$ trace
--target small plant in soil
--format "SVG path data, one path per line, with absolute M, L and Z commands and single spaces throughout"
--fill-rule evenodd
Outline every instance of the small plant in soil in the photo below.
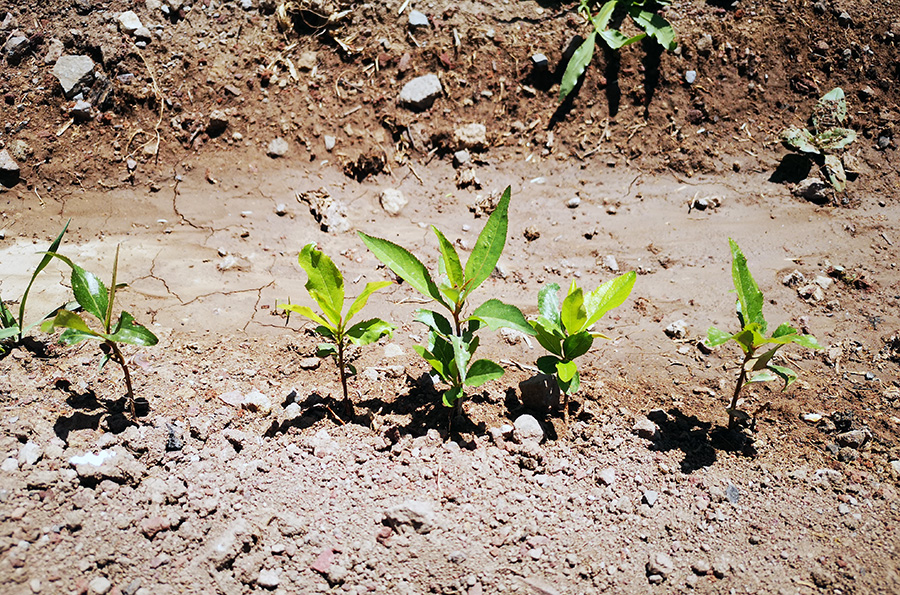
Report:
M 298 257 L 298 262 L 307 274 L 308 278 L 305 288 L 321 310 L 321 315 L 309 307 L 293 304 L 278 305 L 289 312 L 294 312 L 318 324 L 315 330 L 316 334 L 327 341 L 318 346 L 317 353 L 319 357 L 332 357 L 337 365 L 343 393 L 344 415 L 353 417 L 353 405 L 348 393 L 347 379 L 358 372 L 347 360 L 347 351 L 350 343 L 359 346 L 371 344 L 384 336 L 392 336 L 394 326 L 378 318 L 364 320 L 350 326 L 350 322 L 366 305 L 370 296 L 375 292 L 390 285 L 390 281 L 369 282 L 362 293 L 354 300 L 344 315 L 345 292 L 343 276 L 330 257 L 316 249 L 315 243 L 305 245 Z
M 780 325 L 770 336 L 766 336 L 768 324 L 762 313 L 764 298 L 749 270 L 746 259 L 736 243 L 729 238 L 732 256 L 732 273 L 734 290 L 738 297 L 736 308 L 741 330 L 733 335 L 713 327 L 709 327 L 705 344 L 709 347 L 715 347 L 732 340 L 738 344 L 744 355 L 730 406 L 726 410 L 729 416 L 729 429 L 735 429 L 739 423 L 747 421 L 750 416 L 738 408 L 741 391 L 748 384 L 781 379 L 784 383 L 782 391 L 797 379 L 797 374 L 792 369 L 771 363 L 773 358 L 779 349 L 792 342 L 810 349 L 822 349 L 813 335 L 802 335 L 786 323 Z
M 117 247 L 111 282 L 108 289 L 99 278 L 74 263 L 68 258 L 57 253 L 47 253 L 52 257 L 57 257 L 72 268 L 71 283 L 76 301 L 83 311 L 89 313 L 99 321 L 101 330 L 93 330 L 80 315 L 64 308 L 58 310 L 54 318 L 43 323 L 41 329 L 48 334 L 57 328 L 66 329 L 60 334 L 59 342 L 68 345 L 74 345 L 86 340 L 95 340 L 100 342 L 103 353 L 100 363 L 100 370 L 110 359 L 122 368 L 126 385 L 128 409 L 132 420 L 136 419 L 134 392 L 127 361 L 120 348 L 121 343 L 142 346 L 150 346 L 158 344 L 158 339 L 150 330 L 136 322 L 128 312 L 122 311 L 114 324 L 113 319 L 116 291 L 125 285 L 117 285 L 117 271 L 119 256 L 119 248 Z
M 377 258 L 424 296 L 436 302 L 449 313 L 450 318 L 428 309 L 419 309 L 415 320 L 426 325 L 428 332 L 426 345 L 413 348 L 432 367 L 432 371 L 451 387 L 443 393 L 443 404 L 461 414 L 466 387 L 478 387 L 490 380 L 500 378 L 505 370 L 495 362 L 485 359 L 472 360 L 480 342 L 477 331 L 485 326 L 492 330 L 506 327 L 532 335 L 534 331 L 518 308 L 495 299 L 487 300 L 467 315 L 466 311 L 471 295 L 492 273 L 505 246 L 508 224 L 508 210 L 511 190 L 508 186 L 481 232 L 464 267 L 454 246 L 435 226 L 431 227 L 438 240 L 441 257 L 438 264 L 437 282 L 422 262 L 406 249 L 389 241 L 359 232 L 361 239 Z
M 575 359 L 589 352 L 595 338 L 609 339 L 604 334 L 590 330 L 607 312 L 621 305 L 630 294 L 635 283 L 636 273 L 629 272 L 604 283 L 586 295 L 573 279 L 566 296 L 561 305 L 558 297 L 559 285 L 555 283 L 547 285 L 539 292 L 538 299 L 539 316 L 531 322 L 537 341 L 551 354 L 538 358 L 537 365 L 541 372 L 554 377 L 564 396 L 563 407 L 564 417 L 568 420 L 568 399 L 580 388 L 580 375 Z
M 676 36 L 672 25 L 657 12 L 661 7 L 671 4 L 671 0 L 609 0 L 603 4 L 595 16 L 592 11 L 597 2 L 593 0 L 581 0 L 578 12 L 590 23 L 591 33 L 572 55 L 568 63 L 561 82 L 560 91 L 560 101 L 564 100 L 576 86 L 593 57 L 593 53 L 598 37 L 604 41 L 610 49 L 615 50 L 642 40 L 649 35 L 667 50 L 672 51 L 677 47 Z M 618 30 L 609 27 L 615 16 L 623 18 L 626 14 L 643 32 L 630 37 Z
M 18 318 L 0 299 L 0 354 L 5 351 L 4 343 L 8 343 L 13 337 L 16 343 L 21 343 L 26 332 L 54 314 L 55 310 L 43 316 L 40 320 L 29 325 L 25 324 L 26 303 L 31 289 L 38 275 L 43 271 L 53 258 L 51 254 L 57 251 L 69 224 L 68 221 L 63 229 L 51 244 L 48 250 L 34 271 L 22 297 L 19 301 Z
M 812 115 L 809 128 L 790 126 L 781 133 L 781 139 L 787 148 L 808 156 L 820 167 L 836 192 L 842 192 L 846 189 L 847 177 L 841 159 L 837 153 L 855 141 L 857 135 L 855 131 L 846 127 L 848 109 L 843 90 L 839 87 L 828 92 L 817 102 Z

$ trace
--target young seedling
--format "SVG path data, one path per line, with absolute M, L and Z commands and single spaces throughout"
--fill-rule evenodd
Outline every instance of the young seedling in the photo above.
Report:
M 604 3 L 596 15 L 592 14 L 592 6 L 596 5 L 596 0 L 580 0 L 579 12 L 591 25 L 591 33 L 572 55 L 568 63 L 561 82 L 559 98 L 561 102 L 572 92 L 592 59 L 595 45 L 598 37 L 604 41 L 610 49 L 615 50 L 642 40 L 649 35 L 667 50 L 674 51 L 677 45 L 674 29 L 668 21 L 656 12 L 659 8 L 670 4 L 672 0 L 610 0 Z M 628 14 L 636 25 L 645 31 L 630 38 L 618 30 L 608 28 L 613 17 L 616 12 Z
M 37 277 L 46 267 L 53 258 L 51 254 L 57 251 L 70 221 L 67 221 L 63 229 L 52 243 L 33 273 L 19 304 L 18 313 L 18 319 L 12 312 L 0 299 L 0 343 L 14 337 L 16 343 L 21 343 L 26 332 L 54 314 L 56 310 L 45 315 L 38 321 L 29 325 L 25 325 L 25 318 L 26 304 L 31 288 Z M 2 343 L 0 345 L 0 354 L 4 351 Z
M 443 393 L 443 405 L 454 408 L 456 414 L 461 413 L 465 387 L 478 387 L 490 380 L 499 378 L 505 373 L 501 365 L 486 359 L 472 360 L 479 344 L 477 333 L 484 325 L 493 330 L 505 327 L 533 335 L 534 331 L 518 308 L 495 299 L 487 300 L 467 315 L 466 311 L 470 296 L 492 273 L 505 246 L 508 223 L 508 210 L 511 190 L 508 186 L 478 238 L 467 262 L 463 265 L 454 246 L 435 226 L 431 227 L 437 238 L 441 255 L 438 266 L 438 283 L 422 262 L 407 250 L 389 241 L 359 232 L 361 239 L 377 258 L 424 296 L 436 302 L 449 312 L 450 319 L 434 311 L 423 309 L 417 311 L 416 320 L 429 328 L 426 345 L 413 347 L 417 353 L 425 359 L 432 369 L 450 388 Z
M 94 316 L 100 323 L 100 331 L 92 329 L 80 315 L 64 308 L 58 310 L 54 318 L 43 323 L 41 329 L 48 334 L 57 328 L 65 329 L 59 337 L 59 342 L 68 345 L 74 345 L 89 339 L 99 341 L 104 354 L 100 362 L 100 370 L 110 359 L 118 364 L 123 370 L 127 393 L 127 405 L 132 421 L 136 420 L 133 388 L 127 361 L 120 348 L 120 344 L 129 344 L 141 346 L 150 346 L 158 344 L 158 339 L 150 330 L 136 322 L 128 312 L 122 311 L 113 325 L 113 319 L 116 291 L 125 285 L 117 285 L 117 273 L 119 254 L 119 247 L 117 246 L 111 281 L 108 289 L 99 278 L 75 264 L 68 258 L 52 251 L 48 254 L 65 262 L 71 269 L 71 285 L 77 303 L 84 311 Z
M 841 160 L 835 152 L 845 148 L 856 139 L 856 132 L 844 127 L 847 119 L 848 108 L 843 90 L 839 86 L 826 94 L 816 103 L 811 120 L 811 129 L 792 126 L 781 132 L 781 138 L 786 147 L 811 157 L 821 168 L 836 192 L 843 192 L 846 187 L 847 177 Z
M 370 282 L 353 302 L 347 312 L 343 314 L 345 297 L 343 276 L 331 259 L 316 248 L 315 242 L 304 246 L 297 260 L 309 277 L 305 287 L 321 310 L 321 315 L 309 307 L 292 304 L 282 304 L 278 307 L 296 313 L 318 324 L 314 331 L 329 342 L 319 344 L 317 352 L 318 357 L 332 357 L 337 365 L 343 393 L 345 416 L 353 417 L 353 405 L 348 393 L 347 378 L 357 373 L 355 367 L 346 360 L 348 342 L 360 346 L 371 344 L 384 336 L 392 336 L 394 326 L 378 318 L 365 320 L 349 326 L 352 318 L 365 307 L 370 296 L 376 291 L 390 285 L 390 281 Z
M 590 330 L 607 312 L 621 305 L 630 294 L 635 283 L 636 273 L 629 272 L 604 283 L 587 295 L 572 281 L 567 295 L 561 305 L 558 298 L 559 285 L 553 282 L 540 290 L 538 297 L 539 317 L 531 322 L 537 341 L 552 354 L 538 358 L 537 367 L 545 374 L 555 377 L 558 385 L 564 396 L 563 408 L 564 418 L 568 420 L 568 398 L 580 388 L 580 376 L 575 359 L 589 352 L 595 338 L 609 339 L 601 333 Z
M 822 349 L 813 335 L 802 335 L 786 323 L 782 324 L 769 336 L 765 336 L 768 325 L 762 313 L 764 298 L 748 268 L 746 259 L 736 243 L 729 238 L 732 256 L 732 274 L 734 290 L 738 297 L 736 308 L 741 330 L 733 335 L 713 327 L 709 327 L 705 344 L 709 347 L 716 347 L 734 339 L 743 352 L 744 356 L 730 406 L 726 410 L 729 416 L 729 429 L 735 429 L 740 421 L 747 421 L 750 416 L 745 412 L 738 409 L 739 399 L 742 389 L 748 384 L 781 379 L 784 383 L 782 391 L 797 379 L 797 374 L 792 369 L 771 363 L 778 349 L 791 342 L 812 349 Z

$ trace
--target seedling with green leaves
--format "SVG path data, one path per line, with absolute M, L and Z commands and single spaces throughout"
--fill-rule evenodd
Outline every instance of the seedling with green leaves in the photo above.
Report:
M 561 82 L 559 100 L 563 101 L 573 90 L 593 58 L 594 50 L 598 37 L 603 40 L 610 49 L 615 50 L 642 40 L 649 35 L 667 50 L 672 51 L 677 47 L 675 31 L 670 23 L 657 12 L 659 8 L 670 4 L 672 0 L 607 0 L 595 16 L 592 12 L 592 7 L 597 4 L 597 0 L 581 0 L 578 11 L 590 24 L 592 31 L 572 55 L 568 63 Z M 627 14 L 631 19 L 643 32 L 630 37 L 618 30 L 609 28 L 615 14 Z
M 729 239 L 732 256 L 732 274 L 734 290 L 737 294 L 737 316 L 742 330 L 732 335 L 714 327 L 709 327 L 705 344 L 709 347 L 716 347 L 734 339 L 743 352 L 744 356 L 730 406 L 726 410 L 729 416 L 729 428 L 735 429 L 739 422 L 748 420 L 750 416 L 738 408 L 741 391 L 748 384 L 781 379 L 784 383 L 783 391 L 798 378 L 792 369 L 771 362 L 779 348 L 792 342 L 810 349 L 822 349 L 813 335 L 803 335 L 786 323 L 780 325 L 770 336 L 766 337 L 768 324 L 762 313 L 764 298 L 749 270 L 746 259 L 735 241 Z
M 495 362 L 485 359 L 472 360 L 480 341 L 476 334 L 484 325 L 493 331 L 505 327 L 533 335 L 534 331 L 518 308 L 495 299 L 487 300 L 467 315 L 466 312 L 470 296 L 492 273 L 504 249 L 508 226 L 508 210 L 511 190 L 508 186 L 476 241 L 470 256 L 464 267 L 454 246 L 435 226 L 431 227 L 438 240 L 441 257 L 439 261 L 437 283 L 423 263 L 406 249 L 389 241 L 359 232 L 361 239 L 376 257 L 413 288 L 448 311 L 450 318 L 428 309 L 419 309 L 415 320 L 426 325 L 429 330 L 425 346 L 414 346 L 415 351 L 424 358 L 438 376 L 451 387 L 443 393 L 443 403 L 460 414 L 466 387 L 478 387 L 490 380 L 500 378 L 505 370 Z
M 857 136 L 855 131 L 846 127 L 848 108 L 843 90 L 838 86 L 826 94 L 816 103 L 811 120 L 811 129 L 791 126 L 781 133 L 781 138 L 786 147 L 808 156 L 820 166 L 836 192 L 842 192 L 846 189 L 847 178 L 841 159 L 836 153 L 845 148 L 855 140 Z
M 394 326 L 378 318 L 364 320 L 350 326 L 351 321 L 366 305 L 370 296 L 375 292 L 390 285 L 390 281 L 370 282 L 353 302 L 347 312 L 343 314 L 345 297 L 344 278 L 330 257 L 316 249 L 315 242 L 305 245 L 298 257 L 298 262 L 307 274 L 308 278 L 305 288 L 321 310 L 321 315 L 309 307 L 293 304 L 278 305 L 289 312 L 294 312 L 318 324 L 314 331 L 328 342 L 318 345 L 317 356 L 322 357 L 332 357 L 337 365 L 343 392 L 345 415 L 353 417 L 353 405 L 348 393 L 347 378 L 357 373 L 355 367 L 346 360 L 349 343 L 359 346 L 371 344 L 384 336 L 392 336 Z
M 140 346 L 152 346 L 158 344 L 158 339 L 150 330 L 136 322 L 128 312 L 122 311 L 114 325 L 113 316 L 117 289 L 125 286 L 117 284 L 117 272 L 119 256 L 119 247 L 117 246 L 111 281 L 108 289 L 99 278 L 77 265 L 67 257 L 50 251 L 49 256 L 58 258 L 71 267 L 71 285 L 77 303 L 84 311 L 94 316 L 100 323 L 100 331 L 92 329 L 80 315 L 64 308 L 58 310 L 54 319 L 45 321 L 41 327 L 44 332 L 50 333 L 57 328 L 65 328 L 59 337 L 59 342 L 68 345 L 74 345 L 89 339 L 99 341 L 104 354 L 100 362 L 100 370 L 110 359 L 122 367 L 127 391 L 127 404 L 132 421 L 136 419 L 133 388 L 127 361 L 120 348 L 120 344 L 130 344 Z
M 589 352 L 595 338 L 609 339 L 604 334 L 590 330 L 607 312 L 621 305 L 630 294 L 637 276 L 634 272 L 628 272 L 604 283 L 586 295 L 573 279 L 566 296 L 561 305 L 558 296 L 560 286 L 553 282 L 539 291 L 538 300 L 539 317 L 531 322 L 537 341 L 552 354 L 538 358 L 537 367 L 545 374 L 555 377 L 558 385 L 564 396 L 563 408 L 564 416 L 568 420 L 568 399 L 580 388 L 580 376 L 575 359 Z
M 38 275 L 43 271 L 53 258 L 50 253 L 56 252 L 69 225 L 69 220 L 52 243 L 34 271 L 22 297 L 19 302 L 18 319 L 12 312 L 0 299 L 0 342 L 4 342 L 14 337 L 16 343 L 21 343 L 26 332 L 54 314 L 56 310 L 43 316 L 39 321 L 26 325 L 25 321 L 26 303 L 31 289 Z M 4 347 L 0 343 L 0 353 L 4 352 Z

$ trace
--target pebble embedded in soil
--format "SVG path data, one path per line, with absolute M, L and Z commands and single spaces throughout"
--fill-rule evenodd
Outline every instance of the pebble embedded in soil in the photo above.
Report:
M 270 141 L 267 147 L 267 155 L 273 158 L 283 157 L 289 151 L 289 145 L 287 141 L 279 136 Z
M 413 79 L 404 85 L 399 94 L 398 98 L 400 103 L 405 106 L 415 110 L 425 110 L 431 107 L 436 99 L 443 93 L 443 87 L 439 78 L 433 74 L 427 74 Z
M 397 216 L 408 203 L 407 199 L 399 189 L 387 188 L 382 190 L 380 197 L 380 203 L 385 212 L 392 216 Z
M 515 430 L 514 435 L 517 441 L 522 442 L 533 441 L 537 443 L 542 442 L 545 436 L 544 431 L 538 421 L 531 415 L 526 414 L 520 416 L 515 420 L 514 425 Z

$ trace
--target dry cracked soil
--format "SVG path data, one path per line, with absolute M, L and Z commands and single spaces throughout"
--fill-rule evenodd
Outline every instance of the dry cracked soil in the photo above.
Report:
M 0 588 L 4 594 L 353 593 L 525 594 L 652 593 L 862 594 L 900 592 L 900 309 L 900 176 L 896 167 L 900 104 L 900 5 L 868 0 L 676 0 L 662 9 L 679 36 L 674 53 L 646 40 L 615 52 L 598 47 L 579 87 L 561 104 L 558 91 L 567 58 L 589 31 L 575 1 L 107 0 L 0 1 L 0 293 L 13 312 L 45 248 L 70 220 L 60 251 L 106 279 L 119 246 L 119 303 L 160 338 L 157 346 L 125 349 L 142 407 L 136 421 L 125 416 L 123 374 L 113 364 L 99 372 L 96 343 L 66 347 L 34 327 L 22 342 L 7 341 L 0 365 Z M 357 230 L 400 242 L 433 266 L 439 255 L 433 223 L 467 256 L 500 192 L 512 187 L 507 248 L 479 295 L 503 299 L 535 317 L 540 287 L 575 280 L 588 289 L 627 270 L 639 273 L 631 297 L 596 328 L 611 337 L 582 358 L 582 384 L 568 415 L 524 407 L 520 384 L 533 378 L 542 346 L 516 333 L 485 334 L 478 354 L 501 362 L 507 374 L 469 392 L 462 414 L 451 419 L 427 366 L 412 350 L 426 335 L 413 313 L 425 303 L 406 283 L 396 283 L 370 299 L 370 312 L 398 326 L 393 336 L 349 354 L 360 374 L 349 381 L 355 414 L 344 412 L 339 378 L 330 360 L 318 360 L 312 327 L 277 306 L 287 301 L 310 305 L 296 255 L 306 243 L 316 242 L 343 269 L 350 296 L 372 281 L 396 280 L 357 239 Z M 733 345 L 707 350 L 701 343 L 709 326 L 736 331 L 728 238 L 738 241 L 764 294 L 766 316 L 815 335 L 824 349 L 785 348 L 778 361 L 799 371 L 799 380 L 782 392 L 773 382 L 749 385 L 742 397 L 754 423 L 729 431 L 726 409 L 737 376 L 739 351 Z M 846 192 L 831 192 L 817 163 L 787 151 L 778 136 L 789 125 L 805 126 L 819 96 L 840 85 L 857 140 L 839 152 L 849 176 Z M 38 278 L 29 297 L 27 323 L 72 297 L 67 269 L 55 261 Z

